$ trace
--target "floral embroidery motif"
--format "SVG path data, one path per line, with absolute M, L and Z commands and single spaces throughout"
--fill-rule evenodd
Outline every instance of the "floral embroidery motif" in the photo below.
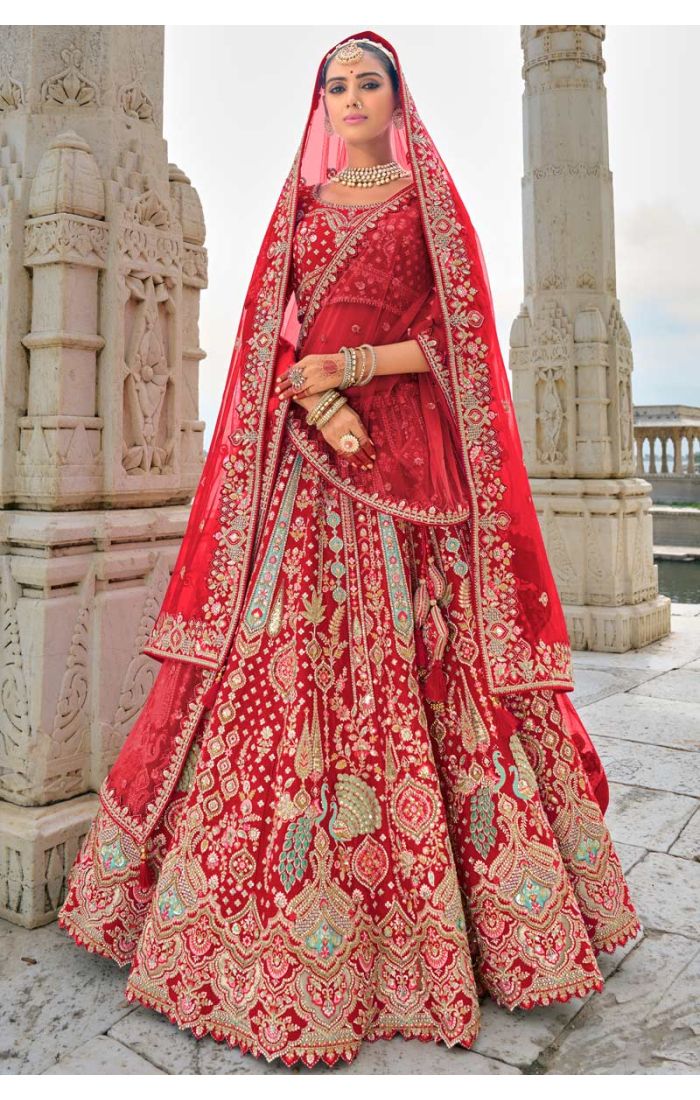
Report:
M 140 845 L 102 805 L 72 870 L 59 921 L 78 941 L 130 967 L 126 997 L 163 1012 L 199 1037 L 209 1032 L 270 1059 L 332 1062 L 355 1054 L 364 1036 L 396 1033 L 430 1036 L 471 1045 L 479 1027 L 479 997 L 485 990 L 507 1007 L 541 1004 L 603 987 L 595 955 L 637 934 L 640 928 L 602 813 L 591 797 L 582 763 L 564 729 L 553 691 L 509 695 L 506 709 L 490 691 L 477 638 L 468 578 L 458 571 L 467 543 L 467 525 L 431 529 L 431 544 L 449 587 L 452 641 L 444 656 L 448 695 L 440 712 L 427 706 L 416 678 L 414 641 L 397 630 L 389 586 L 402 584 L 393 553 L 412 587 L 418 555 L 418 528 L 347 499 L 303 463 L 293 495 L 284 496 L 294 477 L 296 450 L 288 440 L 262 544 L 263 557 L 286 499 L 292 500 L 283 570 L 286 611 L 276 638 L 261 630 L 250 646 L 242 621 L 210 709 L 187 733 L 165 803 L 159 793 L 147 843 L 154 883 L 147 889 L 140 883 Z M 154 691 L 152 706 L 177 714 L 182 704 Z M 210 674 L 171 662 L 194 675 L 195 697 L 208 686 Z M 336 599 L 341 575 L 346 598 Z
M 303 459 L 299 454 L 295 460 L 276 520 L 258 575 L 252 587 L 251 597 L 242 619 L 250 638 L 266 625 L 283 560 L 294 499 L 297 491 L 301 466 Z
M 396 631 L 406 639 L 410 637 L 414 627 L 412 597 L 407 585 L 395 526 L 390 516 L 380 512 L 378 519 L 381 536 L 387 583 L 391 603 L 393 623 Z

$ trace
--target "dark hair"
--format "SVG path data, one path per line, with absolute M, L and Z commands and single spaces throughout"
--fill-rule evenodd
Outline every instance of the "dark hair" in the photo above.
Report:
M 363 39 L 356 39 L 362 46 L 363 50 L 371 52 L 380 62 L 385 71 L 390 78 L 394 92 L 398 94 L 399 86 L 398 74 L 390 57 L 380 48 L 370 41 Z M 320 86 L 322 90 L 325 86 L 327 70 L 330 63 L 345 43 L 342 43 L 334 52 L 331 56 L 326 59 L 320 75 Z

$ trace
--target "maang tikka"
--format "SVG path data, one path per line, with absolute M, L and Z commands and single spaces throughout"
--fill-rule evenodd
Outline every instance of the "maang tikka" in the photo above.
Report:
M 366 40 L 349 39 L 335 54 L 335 59 L 344 65 L 355 64 L 361 60 L 365 52 L 362 47 L 361 42 Z M 392 122 L 398 129 L 404 125 L 404 118 L 401 106 L 395 108 L 392 117 Z M 388 56 L 396 69 L 396 62 L 393 54 L 379 43 L 372 43 Z M 327 112 L 324 119 L 325 131 L 331 135 L 334 131 Z M 333 54 L 337 47 L 333 47 L 326 55 L 327 59 Z

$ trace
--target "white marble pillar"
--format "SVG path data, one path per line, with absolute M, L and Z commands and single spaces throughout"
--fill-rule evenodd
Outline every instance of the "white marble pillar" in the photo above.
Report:
M 522 26 L 524 174 L 522 180 L 524 251 L 524 301 L 511 330 L 510 353 L 514 399 L 531 488 L 574 648 L 618 652 L 643 646 L 670 632 L 671 601 L 659 593 L 653 550 L 650 483 L 637 475 L 633 428 L 631 339 L 616 293 L 612 175 L 608 163 L 607 115 L 602 26 L 529 26 Z
M 29 927 L 52 921 L 63 898 L 66 877 L 97 804 L 96 793 L 148 693 L 159 665 L 138 651 L 153 624 L 172 568 L 203 462 L 203 424 L 198 414 L 199 295 L 206 282 L 205 228 L 199 197 L 184 172 L 169 162 L 162 132 L 163 28 L 158 26 L 10 26 L 0 28 L 0 370 L 4 400 L 0 407 L 0 609 L 4 642 L 0 667 L 0 915 Z

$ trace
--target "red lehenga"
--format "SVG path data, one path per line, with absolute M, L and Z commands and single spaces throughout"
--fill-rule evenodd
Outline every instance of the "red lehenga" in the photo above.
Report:
M 471 1046 L 479 1030 L 479 1000 L 486 992 L 505 1008 L 528 1008 L 603 988 L 596 956 L 628 941 L 642 930 L 603 816 L 609 795 L 602 765 L 567 694 L 571 689 L 570 654 L 553 583 L 531 524 L 529 571 L 521 570 L 509 631 L 493 608 L 506 583 L 513 545 L 497 537 L 515 510 L 501 511 L 503 494 L 496 494 L 488 544 L 475 528 L 475 454 L 462 448 L 444 303 L 425 226 L 426 190 L 421 169 L 404 189 L 385 201 L 352 207 L 320 200 L 313 177 L 298 178 L 289 260 L 298 338 L 271 361 L 278 374 L 296 357 L 349 344 L 418 340 L 432 370 L 426 373 L 382 376 L 345 392 L 375 442 L 378 458 L 372 471 L 355 470 L 305 423 L 303 408 L 270 397 L 270 376 L 263 391 L 262 455 L 276 438 L 278 458 L 261 479 L 262 514 L 250 567 L 228 635 L 221 627 L 221 600 L 212 600 L 201 622 L 165 607 L 144 650 L 163 660 L 154 687 L 101 791 L 101 806 L 71 873 L 58 921 L 78 942 L 130 968 L 125 996 L 162 1012 L 181 1027 L 286 1064 L 354 1059 L 362 1042 L 395 1035 Z M 484 414 L 489 398 L 484 374 L 467 418 L 490 471 L 500 454 Z M 219 511 L 219 545 L 244 529 L 245 492 Z M 222 411 L 212 448 L 235 477 L 237 460 L 223 440 L 243 444 L 246 433 L 224 433 Z M 492 321 L 484 299 L 463 304 L 473 328 Z M 211 482 L 205 476 L 192 521 L 203 532 L 211 517 L 200 501 Z M 402 92 L 414 136 L 420 124 L 402 78 Z M 177 565 L 186 579 L 197 549 L 187 546 Z M 493 603 L 485 615 L 486 556 Z M 360 36 L 391 46 L 371 31 Z

